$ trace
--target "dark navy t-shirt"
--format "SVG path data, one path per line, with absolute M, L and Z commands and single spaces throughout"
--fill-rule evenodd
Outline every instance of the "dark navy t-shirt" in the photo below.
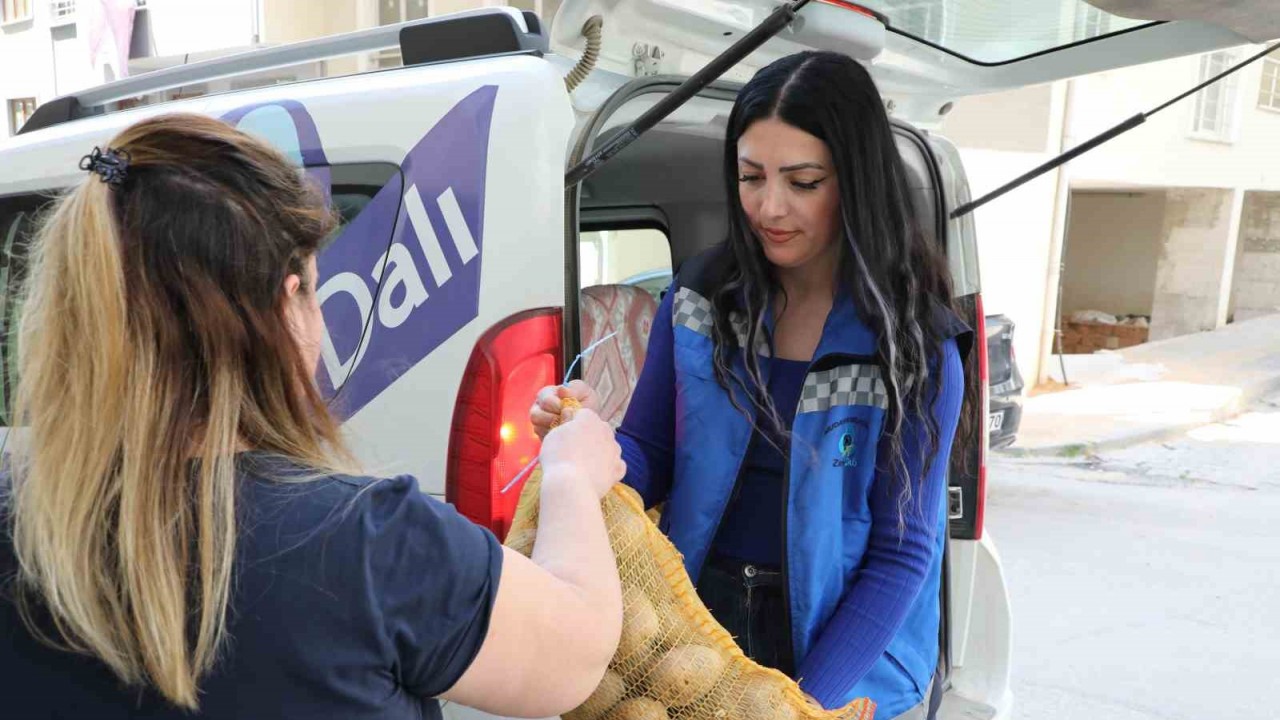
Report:
M 124 687 L 101 661 L 41 645 L 24 626 L 11 599 L 16 565 L 7 516 L 0 534 L 0 679 L 4 717 L 92 719 L 291 718 L 393 719 L 442 717 L 435 697 L 452 687 L 472 662 L 485 638 L 502 568 L 501 547 L 492 534 L 464 519 L 449 506 L 420 493 L 413 478 L 378 479 L 340 476 L 308 480 L 305 471 L 288 461 L 258 453 L 240 455 L 240 533 L 226 644 L 219 664 L 200 684 L 200 713 L 191 715 L 172 707 L 151 690 Z
M 787 438 L 779 433 L 769 420 L 759 418 L 731 498 L 712 546 L 712 553 L 746 562 L 775 567 L 782 565 L 783 516 L 785 504 L 784 491 L 785 461 L 781 449 L 787 446 Z M 767 389 L 783 424 L 788 431 L 792 425 L 810 362 L 775 358 L 761 358 L 761 362 L 768 367 Z

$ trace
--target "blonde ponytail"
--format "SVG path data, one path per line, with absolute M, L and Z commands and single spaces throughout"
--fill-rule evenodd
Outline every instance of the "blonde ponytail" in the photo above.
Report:
M 171 117 L 136 125 L 114 143 L 129 147 L 134 173 L 152 174 L 116 187 L 91 176 L 63 198 L 33 242 L 29 281 L 18 329 L 18 380 L 13 426 L 25 428 L 14 453 L 13 530 L 28 624 L 38 631 L 29 603 L 43 603 L 55 627 L 44 639 L 99 658 L 129 685 L 150 684 L 178 707 L 197 709 L 200 678 L 214 666 L 225 634 L 236 550 L 235 454 L 248 445 L 279 452 L 321 470 L 347 460 L 335 425 L 306 373 L 271 287 L 317 249 L 332 221 L 316 195 L 278 153 L 216 121 L 195 116 Z M 279 262 L 279 272 L 265 279 L 245 273 L 240 288 L 221 287 L 227 268 L 196 251 L 178 264 L 154 259 L 166 252 L 186 252 L 148 243 L 213 242 L 185 229 L 184 208 L 164 207 L 166 193 L 190 191 L 207 200 L 226 229 L 208 228 L 221 241 L 243 249 L 256 263 Z M 262 237 L 273 237 L 278 245 L 264 248 Z M 258 305 L 244 298 L 268 294 Z M 228 166 L 238 172 L 228 186 Z M 201 173 L 202 162 L 218 172 Z

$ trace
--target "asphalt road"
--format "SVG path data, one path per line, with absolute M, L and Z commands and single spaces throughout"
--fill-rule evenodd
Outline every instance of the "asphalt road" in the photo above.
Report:
M 1280 711 L 1280 408 L 1272 402 L 1230 423 L 1202 428 L 1174 442 L 1134 447 L 1097 457 L 1058 461 L 998 458 L 991 469 L 987 525 L 1001 551 L 1014 613 L 1014 669 L 1015 717 L 1023 719 L 1110 720 L 1277 719 Z

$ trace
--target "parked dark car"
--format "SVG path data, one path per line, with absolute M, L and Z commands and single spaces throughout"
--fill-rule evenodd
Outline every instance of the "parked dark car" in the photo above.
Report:
M 1022 392 L 1024 385 L 1023 379 L 1018 370 L 1013 344 L 1014 324 L 1006 315 L 986 315 L 986 338 L 988 354 L 989 382 L 990 387 L 988 425 L 991 449 L 1007 448 L 1015 442 L 1022 411 Z

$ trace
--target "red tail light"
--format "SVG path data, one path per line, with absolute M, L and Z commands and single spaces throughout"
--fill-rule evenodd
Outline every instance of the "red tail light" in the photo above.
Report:
M 819 0 L 820 2 L 856 12 L 871 18 L 879 20 L 882 19 L 875 12 L 859 4 L 845 0 Z
M 541 447 L 527 416 L 540 388 L 557 383 L 563 363 L 561 325 L 563 312 L 556 307 L 518 313 L 488 331 L 476 344 L 462 380 L 452 424 L 446 483 L 446 498 L 465 517 L 492 530 L 501 540 L 509 529 L 521 488 L 519 484 L 503 495 L 500 491 L 536 457 Z
M 988 348 L 986 340 L 986 321 L 982 296 L 979 293 L 976 297 L 976 341 L 978 352 L 979 380 L 980 386 L 979 394 L 981 415 L 978 420 L 981 424 L 979 451 L 978 484 L 973 529 L 973 539 L 977 540 L 982 537 L 984 526 L 985 505 L 987 494 L 987 458 L 990 442 L 990 434 L 988 427 L 990 392 L 990 378 Z

